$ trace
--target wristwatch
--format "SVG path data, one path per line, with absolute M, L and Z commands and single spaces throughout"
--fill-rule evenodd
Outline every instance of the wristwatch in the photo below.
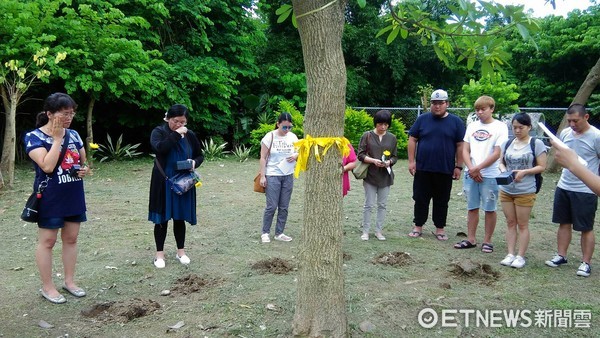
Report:
M 461 166 L 455 166 L 455 170 L 456 169 L 462 170 L 464 168 Z

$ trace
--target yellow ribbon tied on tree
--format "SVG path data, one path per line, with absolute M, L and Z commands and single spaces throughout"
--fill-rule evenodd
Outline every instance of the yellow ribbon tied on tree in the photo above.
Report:
M 321 157 L 326 155 L 327 152 L 334 144 L 338 149 L 344 158 L 350 154 L 349 141 L 346 137 L 323 137 L 313 138 L 309 135 L 306 135 L 305 138 L 293 143 L 298 150 L 298 157 L 294 175 L 297 179 L 301 171 L 307 171 L 308 160 L 312 150 L 317 161 L 321 163 Z

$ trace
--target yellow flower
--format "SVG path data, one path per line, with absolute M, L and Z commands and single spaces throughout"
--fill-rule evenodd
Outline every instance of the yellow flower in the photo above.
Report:
M 95 143 L 89 143 L 90 148 L 93 149 L 98 149 L 99 147 L 99 145 Z
M 388 157 L 391 155 L 390 151 L 386 150 L 383 152 L 384 157 L 385 156 Z

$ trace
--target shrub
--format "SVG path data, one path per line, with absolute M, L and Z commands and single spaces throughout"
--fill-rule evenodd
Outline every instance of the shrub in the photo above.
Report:
M 261 147 L 260 142 L 265 135 L 276 128 L 276 120 L 282 112 L 287 112 L 292 115 L 293 125 L 292 132 L 300 139 L 304 137 L 303 128 L 304 115 L 290 102 L 282 99 L 279 104 L 279 109 L 274 114 L 275 118 L 273 123 L 260 123 L 258 128 L 253 130 L 250 135 L 251 155 L 256 157 L 260 157 L 260 151 Z
M 345 118 L 344 135 L 353 145 L 357 150 L 362 134 L 366 131 L 374 128 L 373 121 L 373 117 L 364 110 L 358 111 L 348 107 L 345 112 Z M 402 121 L 397 118 L 393 118 L 392 123 L 388 130 L 395 135 L 396 135 L 398 143 L 397 145 L 399 158 L 407 158 L 407 152 L 408 136 L 405 131 L 406 127 Z
M 478 81 L 470 80 L 469 84 L 462 87 L 463 95 L 458 98 L 457 102 L 464 107 L 472 107 L 477 98 L 483 95 L 487 95 L 493 97 L 496 104 L 494 114 L 499 115 L 518 112 L 518 106 L 515 102 L 519 96 L 517 85 L 501 81 L 500 77 L 493 79 L 489 76 L 486 76 Z
M 248 148 L 244 145 L 239 145 L 241 146 L 236 146 L 232 152 L 235 158 L 240 162 L 244 162 L 249 158 L 251 153 L 252 147 Z
M 223 158 L 228 151 L 224 150 L 228 142 L 224 142 L 219 144 L 214 142 L 212 138 L 208 139 L 210 140 L 205 140 L 200 143 L 202 143 L 204 159 L 207 161 L 211 161 Z
M 373 129 L 373 117 L 364 110 L 358 111 L 351 108 L 347 107 L 345 111 L 344 130 L 344 135 L 356 149 L 358 145 L 361 137 L 364 132 L 368 130 Z
M 122 140 L 123 134 L 120 135 L 115 145 L 113 145 L 112 140 L 109 134 L 107 134 L 107 145 L 98 144 L 97 156 L 100 157 L 100 162 L 104 162 L 105 160 L 112 161 L 120 161 L 133 158 L 137 156 L 142 154 L 142 152 L 137 152 L 136 150 L 140 145 L 140 143 L 133 145 L 130 144 L 122 145 Z

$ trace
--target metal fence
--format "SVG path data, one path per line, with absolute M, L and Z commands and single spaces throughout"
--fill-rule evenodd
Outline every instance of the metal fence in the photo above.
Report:
M 556 132 L 566 112 L 567 108 L 546 108 L 538 107 L 534 108 L 528 107 L 521 107 L 519 112 L 525 112 L 531 115 L 534 127 L 531 134 L 546 141 L 547 137 L 543 135 L 540 129 L 536 127 L 538 121 L 544 123 L 551 131 Z M 399 118 L 405 125 L 408 131 L 414 123 L 419 115 L 426 112 L 421 106 L 416 107 L 352 107 L 356 110 L 364 110 L 371 115 L 380 110 L 385 109 L 389 110 L 395 118 Z M 448 111 L 458 116 L 467 124 L 476 118 L 472 108 L 449 107 Z M 513 114 L 500 114 L 497 118 L 509 124 L 509 133 L 512 134 L 512 128 L 510 128 L 510 121 Z M 589 123 L 600 129 L 600 116 L 590 116 Z

